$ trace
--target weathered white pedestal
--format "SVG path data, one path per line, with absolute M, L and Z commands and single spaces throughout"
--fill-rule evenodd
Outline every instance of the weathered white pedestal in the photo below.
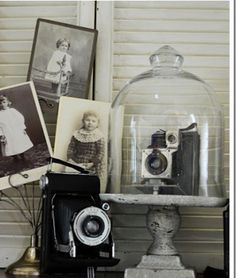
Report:
M 177 251 L 173 244 L 173 238 L 178 230 L 180 225 L 180 216 L 179 212 L 178 207 L 174 206 L 150 206 L 147 215 L 147 227 L 153 238 L 153 242 L 147 251 L 147 255 L 143 255 L 141 262 L 137 266 L 137 268 L 131 269 L 127 269 L 125 272 L 125 278 L 129 278 L 133 277 L 138 278 L 149 277 L 147 278 L 156 277 L 165 278 L 169 277 L 174 278 L 195 278 L 194 271 L 190 269 L 186 269 L 182 263 Z
M 136 268 L 130 268 L 125 270 L 125 278 L 195 278 L 194 270 L 185 268 L 177 251 L 173 244 L 173 238 L 180 226 L 180 221 L 181 221 L 178 207 L 182 206 L 215 207 L 223 207 L 228 203 L 226 198 L 192 196 L 169 195 L 156 195 L 138 194 L 134 195 L 128 194 L 100 194 L 101 198 L 103 201 L 127 204 L 139 204 L 148 205 L 149 209 L 147 213 L 146 220 L 147 229 L 151 234 L 153 238 L 153 242 L 147 251 L 147 254 L 142 257 L 141 261 Z

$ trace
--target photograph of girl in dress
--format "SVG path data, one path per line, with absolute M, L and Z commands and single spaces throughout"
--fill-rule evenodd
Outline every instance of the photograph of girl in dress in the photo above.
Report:
M 110 107 L 110 103 L 67 97 L 61 97 L 58 113 L 55 141 L 54 156 L 63 160 L 79 166 L 98 176 L 100 180 L 101 188 L 101 192 L 105 192 L 107 179 L 107 155 L 108 133 L 108 127 Z M 69 167 L 54 165 L 54 170 L 59 171 L 74 172 L 75 170 Z
M 9 175 L 14 179 L 14 185 L 30 182 L 38 179 L 46 170 L 48 163 L 47 159 L 52 155 L 51 147 L 42 114 L 40 108 L 35 90 L 32 82 L 27 82 L 0 89 L 0 171 L 0 190 L 9 187 Z M 28 178 L 24 180 L 20 174 L 27 173 Z
M 41 107 L 44 112 L 48 112 L 57 113 L 58 105 L 61 96 L 69 96 L 83 98 L 87 98 L 88 96 L 90 82 L 93 63 L 94 62 L 97 34 L 96 30 L 70 24 L 43 19 L 38 19 L 36 25 L 27 78 L 27 80 L 33 80 L 35 85 L 36 90 L 39 97 Z
M 25 157 L 23 153 L 33 147 L 33 144 L 28 135 L 26 131 L 25 121 L 24 117 L 21 113 L 11 106 L 12 104 L 6 96 L 0 94 L 0 132 L 1 152 L 1 156 L 4 157 L 12 156 L 14 161 L 18 161 L 23 164 L 27 165 L 28 162 Z

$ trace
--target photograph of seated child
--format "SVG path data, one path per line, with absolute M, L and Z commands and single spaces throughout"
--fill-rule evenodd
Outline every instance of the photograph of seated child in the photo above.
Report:
M 61 38 L 56 41 L 56 49 L 53 53 L 48 63 L 47 68 L 47 72 L 45 75 L 45 79 L 52 82 L 52 88 L 55 93 L 57 89 L 59 84 L 64 85 L 62 84 L 66 84 L 69 80 L 71 76 L 72 72 L 71 61 L 72 56 L 71 55 L 67 53 L 70 47 L 70 41 L 64 38 Z
M 99 116 L 93 111 L 87 111 L 83 113 L 82 122 L 82 127 L 77 130 L 75 130 L 71 138 L 67 151 L 67 159 L 69 163 L 75 164 L 83 168 L 92 172 L 100 177 L 100 182 L 104 178 L 105 172 L 105 139 L 103 134 L 99 128 Z M 67 167 L 66 171 L 70 171 L 72 169 Z
M 34 146 L 26 131 L 25 120 L 23 115 L 17 110 L 11 106 L 11 102 L 5 95 L 0 95 L 0 137 L 1 153 L 1 157 L 8 157 L 12 156 L 13 160 L 22 164 L 27 163 L 24 156 L 24 152 L 25 152 Z

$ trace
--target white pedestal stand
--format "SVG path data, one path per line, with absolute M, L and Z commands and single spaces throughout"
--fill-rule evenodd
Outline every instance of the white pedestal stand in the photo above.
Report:
M 153 242 L 147 251 L 147 255 L 143 256 L 140 263 L 138 264 L 136 268 L 127 269 L 125 272 L 125 278 L 140 278 L 147 277 L 152 278 L 156 277 L 161 278 L 195 278 L 194 271 L 190 269 L 186 269 L 182 263 L 177 251 L 173 244 L 173 237 L 177 232 L 180 226 L 180 216 L 179 212 L 178 207 L 172 206 L 161 207 L 157 206 L 150 206 L 147 215 L 147 229 L 151 234 L 153 238 Z
M 180 216 L 178 208 L 181 206 L 215 207 L 224 207 L 227 203 L 227 198 L 208 197 L 165 195 L 155 195 L 139 194 L 135 195 L 123 194 L 101 194 L 101 199 L 104 201 L 128 204 L 139 204 L 148 205 L 149 209 L 147 213 L 146 220 L 147 229 L 151 234 L 153 238 L 153 242 L 147 251 L 147 255 L 144 255 L 136 268 L 129 268 L 125 270 L 125 278 L 195 278 L 195 272 L 191 269 L 186 269 L 182 263 L 177 251 L 173 244 L 173 238 L 180 226 Z

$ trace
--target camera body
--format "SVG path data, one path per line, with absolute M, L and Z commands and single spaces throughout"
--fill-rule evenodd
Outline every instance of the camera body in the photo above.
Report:
M 171 130 L 165 131 L 161 130 L 156 132 L 156 133 L 152 135 L 152 142 L 150 146 L 142 151 L 142 178 L 150 178 L 169 179 L 172 177 L 173 157 L 173 153 L 178 150 L 179 140 L 179 133 L 175 130 Z
M 114 258 L 114 246 L 111 233 L 111 223 L 109 215 L 107 213 L 109 206 L 107 203 L 103 203 L 99 197 L 100 189 L 100 184 L 98 176 L 87 174 L 81 174 L 57 173 L 48 171 L 46 175 L 42 176 L 40 181 L 43 192 L 42 229 L 41 242 L 40 274 L 86 273 L 89 267 L 95 268 L 99 266 L 112 266 L 118 263 L 119 259 Z
M 167 194 L 190 195 L 198 195 L 199 179 L 199 159 L 200 137 L 197 130 L 197 124 L 194 123 L 183 129 L 158 130 L 156 133 L 152 134 L 151 143 L 147 148 L 142 151 L 141 176 L 147 184 L 153 184 L 158 183 L 159 187 L 159 193 Z

